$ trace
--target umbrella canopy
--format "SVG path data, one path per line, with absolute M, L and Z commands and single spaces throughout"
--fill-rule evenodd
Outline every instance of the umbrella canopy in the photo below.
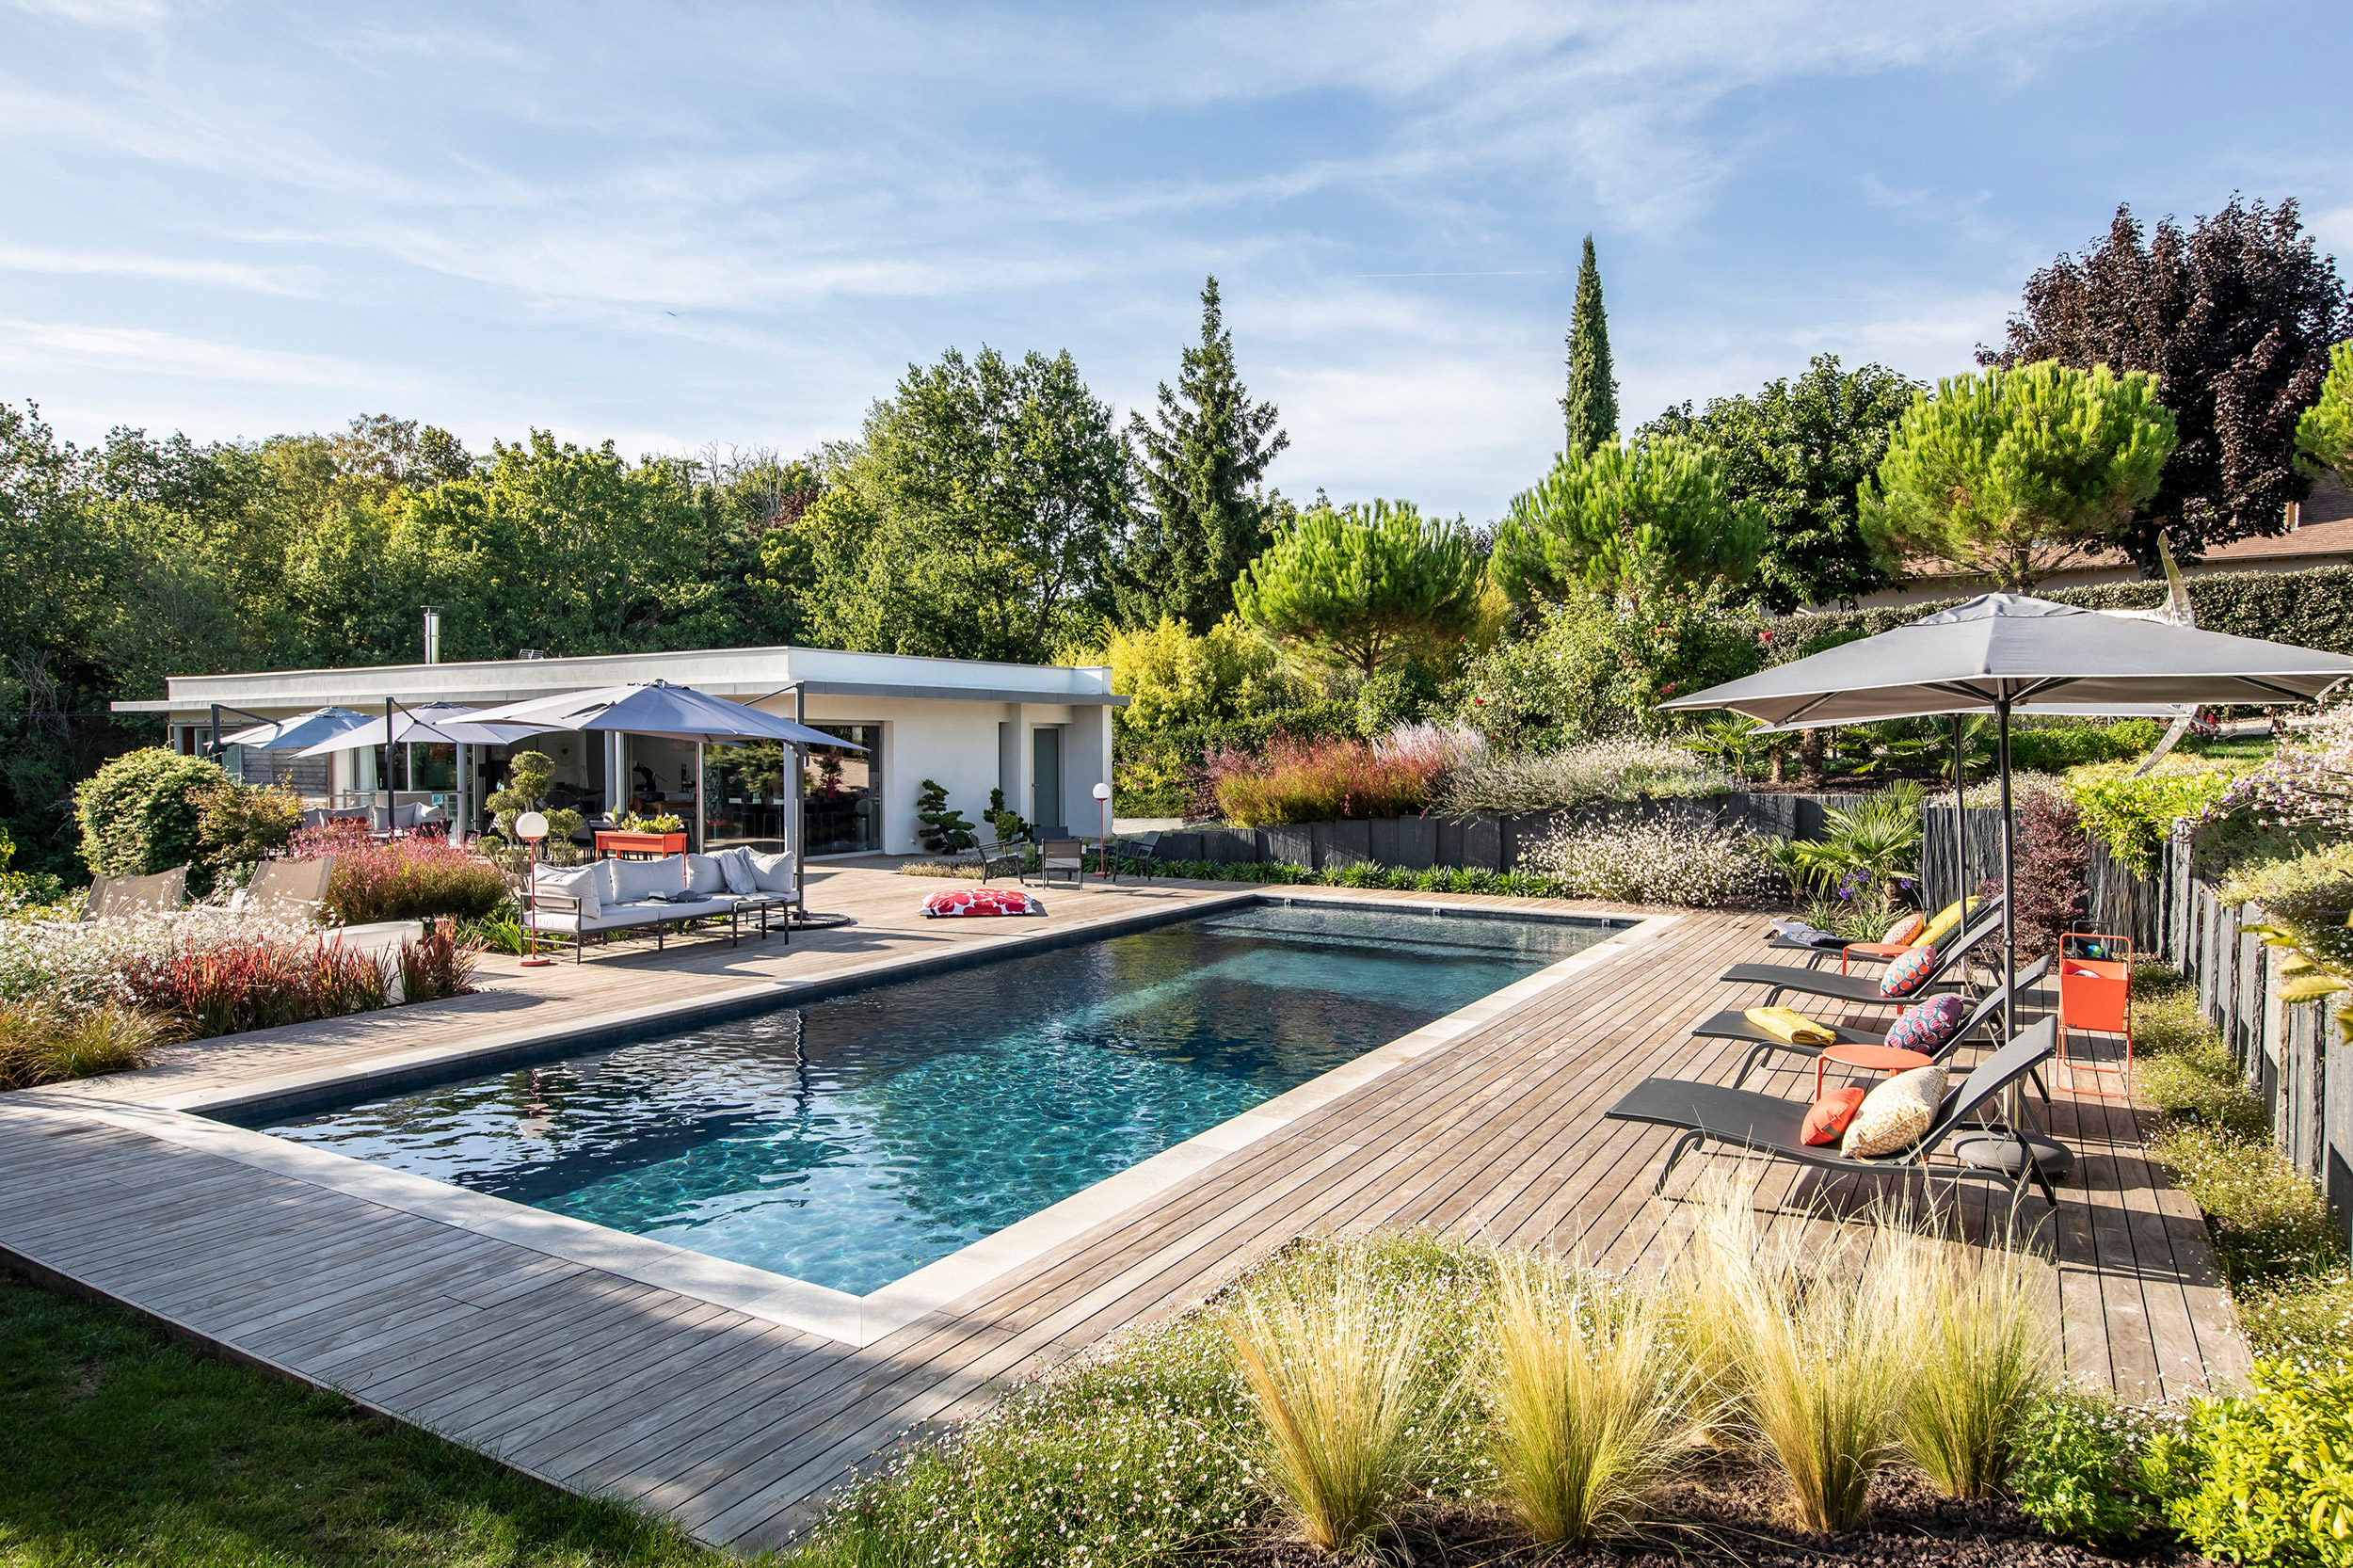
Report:
M 476 722 L 527 727 L 531 731 L 575 730 L 618 731 L 680 741 L 716 744 L 765 740 L 856 751 L 867 749 L 800 723 L 744 704 L 709 696 L 690 688 L 658 680 L 649 683 L 615 686 L 517 702 L 479 712 Z
M 537 726 L 486 724 L 477 719 L 475 710 L 454 704 L 431 704 L 394 710 L 389 728 L 392 744 L 509 744 L 541 732 Z M 371 719 L 363 718 L 356 725 L 307 747 L 299 754 L 308 757 L 342 750 L 380 746 L 387 744 L 387 720 L 380 716 Z
M 219 744 L 270 751 L 306 748 L 337 734 L 368 724 L 367 715 L 339 707 L 326 707 L 286 719 L 260 724 L 220 738 Z
M 1979 712 L 2147 713 L 2153 704 L 2270 704 L 2309 701 L 2353 675 L 2353 658 L 2063 605 L 2025 596 L 1991 594 L 1897 629 L 1663 703 L 1667 710 L 1727 708 L 1773 727 L 1818 728 L 1902 717 Z

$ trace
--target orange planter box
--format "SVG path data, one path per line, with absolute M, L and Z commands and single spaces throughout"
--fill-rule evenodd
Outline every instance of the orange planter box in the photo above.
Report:
M 682 831 L 669 834 L 604 830 L 594 834 L 595 854 L 600 858 L 613 854 L 645 854 L 658 856 L 686 853 L 687 834 Z
M 2064 933 L 2058 961 L 2058 1061 L 2072 1091 L 2079 1073 L 2112 1076 L 2119 1080 L 2118 1094 L 2130 1095 L 2134 1048 L 2129 1000 L 2133 954 L 2130 939 L 2110 934 Z M 2121 1066 L 2086 1061 L 2070 1051 L 2070 1034 L 2077 1032 L 2122 1036 Z M 2110 1091 L 2094 1087 L 2089 1093 L 2106 1096 Z

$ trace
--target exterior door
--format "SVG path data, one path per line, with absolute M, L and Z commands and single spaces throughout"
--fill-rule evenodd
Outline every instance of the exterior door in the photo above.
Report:
M 1064 826 L 1062 801 L 1061 732 L 1058 728 L 1041 727 L 1033 730 L 1032 823 L 1042 832 L 1047 829 Z

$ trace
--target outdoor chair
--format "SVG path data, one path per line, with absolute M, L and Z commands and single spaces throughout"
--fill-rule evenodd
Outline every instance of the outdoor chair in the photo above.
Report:
M 1078 886 L 1084 887 L 1086 843 L 1077 838 L 1052 838 L 1043 840 L 1040 846 L 1042 877 L 1049 883 L 1053 874 L 1059 871 L 1070 874 Z
M 1994 1052 L 1945 1095 L 1928 1130 L 1905 1151 L 1872 1159 L 1849 1158 L 1833 1145 L 1808 1145 L 1801 1137 L 1808 1103 L 1746 1090 L 1695 1081 L 1653 1078 L 1637 1084 L 1604 1114 L 1609 1118 L 1675 1128 L 1681 1133 L 1670 1149 L 1652 1190 L 1658 1193 L 1682 1156 L 1710 1141 L 1746 1153 L 1791 1160 L 1835 1172 L 1925 1171 L 1928 1158 L 1969 1119 L 1994 1103 L 2005 1091 L 2057 1054 L 2057 1021 L 2046 1017 Z M 2056 1212 L 2058 1202 L 2049 1181 L 2032 1159 L 2026 1138 L 2015 1128 L 1992 1128 L 2016 1141 L 2021 1156 L 2016 1173 L 1957 1164 L 1951 1178 L 1956 1192 L 1961 1176 L 1974 1176 L 2009 1185 L 2013 1204 L 2029 1176 Z
M 1761 1060 L 1776 1052 L 1818 1057 L 1826 1046 L 1791 1043 L 1760 1029 L 1746 1017 L 1744 1009 L 1726 1009 L 1710 1016 L 1691 1030 L 1692 1037 L 1749 1043 L 1752 1047 L 1732 1084 L 1738 1088 Z M 1944 1063 L 1983 1030 L 1995 1026 L 2005 993 L 1995 984 L 1981 996 L 1952 1037 L 1930 1059 Z M 1834 1034 L 1833 1046 L 1885 1047 L 1886 1033 L 1825 1023 L 1821 1026 Z M 2013 984 L 2021 993 L 2040 984 L 2048 973 L 2052 961 L 2047 955 L 2018 972 Z
M 1124 855 L 1130 850 L 1134 852 L 1132 856 L 1141 866 L 1143 875 L 1148 879 L 1156 878 L 1155 861 L 1157 856 L 1157 846 L 1162 835 L 1159 830 L 1117 838 L 1112 841 L 1114 855 Z
M 138 876 L 96 877 L 85 900 L 83 918 L 85 921 L 111 918 L 125 919 L 147 913 L 162 913 L 179 910 L 184 902 L 187 868 L 184 866 L 168 872 Z
M 1026 867 L 1026 849 L 1021 843 L 1005 841 L 992 836 L 977 840 L 971 851 L 980 868 L 982 883 L 986 884 L 993 875 L 1011 870 L 1018 879 L 1023 877 Z
M 277 916 L 318 915 L 322 907 L 336 857 L 328 856 L 310 859 L 264 861 L 256 870 L 251 880 L 232 898 L 231 910 L 235 913 Z
M 1864 1003 L 1880 1003 L 1929 996 L 1941 991 L 1962 989 L 1963 966 L 1970 952 L 2000 928 L 2002 915 L 1998 907 L 1979 913 L 1938 956 L 1937 961 L 1920 985 L 1904 1000 L 1883 996 L 1879 977 L 1836 974 L 1805 967 L 1751 963 L 1733 966 L 1718 977 L 1724 982 L 1768 985 L 1768 1003 L 1777 1001 L 1785 991 Z

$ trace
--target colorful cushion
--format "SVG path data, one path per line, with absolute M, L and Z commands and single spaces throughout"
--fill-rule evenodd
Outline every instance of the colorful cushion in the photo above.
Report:
M 1915 945 L 1942 947 L 1959 928 L 1968 913 L 1975 912 L 1981 900 L 1971 897 L 1947 905 L 1928 920 L 1925 926 L 1913 939 Z
M 1886 945 L 1911 945 L 1915 941 L 1928 923 L 1925 916 L 1917 911 L 1905 916 L 1887 930 L 1881 940 Z
M 1899 1153 L 1912 1147 L 1929 1130 L 1945 1092 L 1947 1073 L 1941 1065 L 1929 1065 L 1897 1074 L 1870 1090 L 1844 1131 L 1840 1152 L 1849 1158 L 1869 1158 Z
M 1948 994 L 1930 998 L 1905 1010 L 1888 1032 L 1884 1043 L 1890 1048 L 1913 1050 L 1933 1056 L 1951 1041 L 1960 1031 L 1967 1016 L 1968 1006 L 1959 995 Z
M 1807 1145 L 1825 1146 L 1838 1142 L 1865 1098 L 1865 1091 L 1860 1087 L 1849 1086 L 1831 1089 L 1810 1106 L 1801 1125 L 1801 1141 Z
M 1936 949 L 1929 946 L 1917 946 L 1909 950 L 1892 961 L 1882 976 L 1880 990 L 1882 997 L 1898 998 L 1911 996 L 1924 984 L 1936 966 L 1938 955 Z
M 1038 901 L 1021 889 L 990 887 L 938 891 L 925 898 L 921 913 L 930 918 L 958 917 L 1045 915 L 1047 911 Z

